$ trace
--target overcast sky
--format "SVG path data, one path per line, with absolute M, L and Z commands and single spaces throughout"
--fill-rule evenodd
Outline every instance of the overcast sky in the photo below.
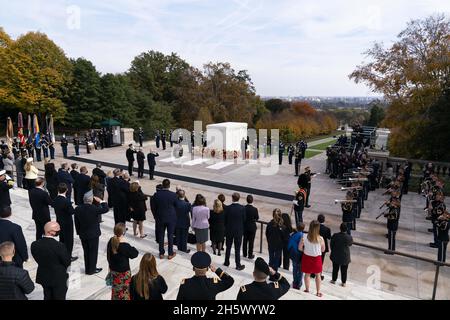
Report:
M 295 96 L 299 95 L 340 96 L 361 96 L 372 95 L 366 86 L 353 84 L 347 77 L 364 58 L 362 54 L 375 40 L 390 44 L 411 19 L 423 18 L 431 14 L 440 13 L 450 14 L 450 0 L 249 0 L 117 0 L 105 1 L 83 0 L 79 1 L 51 0 L 0 0 L 0 25 L 14 38 L 28 31 L 43 31 L 64 50 L 69 57 L 84 57 L 92 61 L 101 73 L 127 71 L 133 58 L 143 51 L 156 50 L 166 53 L 175 52 L 194 66 L 199 67 L 210 61 L 230 62 L 236 70 L 247 69 L 254 82 L 258 94 L 265 96 Z

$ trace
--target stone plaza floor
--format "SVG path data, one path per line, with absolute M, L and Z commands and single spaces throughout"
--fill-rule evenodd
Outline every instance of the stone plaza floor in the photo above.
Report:
M 404 257 L 387 255 L 380 252 L 356 246 L 352 246 L 352 262 L 349 268 L 347 288 L 329 284 L 331 269 L 331 262 L 328 255 L 325 260 L 324 269 L 326 278 L 324 285 L 324 299 L 397 299 L 408 298 L 431 299 L 435 267 L 431 264 Z M 205 160 L 198 158 L 191 159 L 189 154 L 183 161 L 171 159 L 171 149 L 169 143 L 167 150 L 157 149 L 160 155 L 157 159 L 157 172 L 199 178 L 205 180 L 275 192 L 291 196 L 296 188 L 297 179 L 294 175 L 293 166 L 288 166 L 286 156 L 281 166 L 268 164 L 269 158 L 241 163 Z M 411 192 L 403 197 L 400 225 L 397 235 L 397 250 L 403 252 L 436 260 L 437 251 L 427 246 L 432 240 L 432 234 L 426 231 L 432 225 L 425 219 L 424 208 L 424 198 L 416 193 Z M 341 220 L 340 206 L 334 204 L 334 199 L 344 199 L 345 193 L 339 190 L 338 185 L 325 174 L 325 153 L 302 161 L 302 171 L 305 166 L 310 166 L 313 172 L 322 173 L 313 178 L 310 203 L 312 207 L 304 211 L 304 220 L 307 224 L 320 213 L 326 214 L 326 224 L 331 228 L 333 233 L 338 231 Z M 80 257 L 71 268 L 69 299 L 109 299 L 110 291 L 104 284 L 107 266 L 105 248 L 113 228 L 112 210 L 104 218 L 100 245 L 99 266 L 104 268 L 103 272 L 94 276 L 84 276 L 83 269 L 82 249 L 79 239 L 75 237 L 75 253 Z M 383 190 L 379 190 L 370 193 L 360 218 L 357 222 L 357 230 L 352 233 L 355 241 L 382 248 L 387 248 L 386 223 L 384 219 L 374 220 L 380 212 L 379 207 L 386 197 L 382 195 Z M 169 291 L 165 297 L 169 299 L 175 299 L 180 279 L 190 276 L 192 268 L 189 263 L 189 256 L 181 252 L 174 260 L 157 261 L 159 269 L 169 284 Z M 83 147 L 80 155 L 75 161 L 80 165 L 86 165 L 90 173 L 94 167 L 92 160 L 123 166 L 127 164 L 125 153 L 127 146 L 94 151 L 87 155 Z M 24 228 L 29 246 L 34 236 L 34 224 L 32 220 L 26 192 L 18 189 L 12 192 L 13 200 L 14 220 L 21 224 Z M 231 203 L 232 189 L 224 189 L 172 179 L 172 188 L 180 184 L 185 190 L 189 200 L 193 200 L 198 192 L 205 196 L 209 207 L 220 192 L 225 194 L 227 203 Z M 277 207 L 288 213 L 292 210 L 290 201 L 255 195 L 254 205 L 260 210 L 260 220 L 270 221 L 273 209 Z M 131 224 L 128 238 L 142 253 L 147 251 L 157 254 L 157 247 L 153 237 L 153 225 L 150 211 L 147 211 L 146 229 L 150 236 L 145 239 L 137 239 L 132 236 Z M 252 261 L 244 260 L 246 267 L 243 273 L 233 269 L 233 260 L 230 268 L 224 268 L 237 278 L 234 287 L 221 295 L 221 299 L 234 299 L 240 285 L 251 281 Z M 439 282 L 436 299 L 450 299 L 450 269 L 445 267 L 440 269 Z M 145 194 L 153 194 L 156 184 L 161 183 L 162 177 L 155 175 L 156 180 L 149 181 L 147 173 L 144 179 L 139 179 Z M 285 299 L 316 299 L 314 295 L 291 290 Z M 35 276 L 35 263 L 31 260 L 24 266 Z M 31 297 L 39 300 L 43 293 L 39 285 Z M 150 147 L 155 149 L 154 142 L 145 142 L 143 153 L 147 153 Z M 61 162 L 73 163 L 73 159 L 63 159 L 58 157 L 55 162 L 58 168 Z M 259 252 L 260 238 L 260 230 L 258 230 L 254 248 Z M 260 255 L 266 258 L 267 246 L 263 235 L 263 251 Z M 132 260 L 132 270 L 136 271 L 140 258 Z M 223 262 L 223 257 L 214 257 L 214 261 L 219 267 Z M 106 172 L 113 169 L 112 165 L 102 167 Z M 291 280 L 291 271 L 282 271 Z M 245 203 L 245 194 L 241 192 L 241 203 Z M 74 155 L 73 148 L 69 148 L 69 157 Z M 43 170 L 43 161 L 36 165 Z M 278 155 L 275 160 L 278 165 Z M 137 172 L 132 179 L 136 179 Z

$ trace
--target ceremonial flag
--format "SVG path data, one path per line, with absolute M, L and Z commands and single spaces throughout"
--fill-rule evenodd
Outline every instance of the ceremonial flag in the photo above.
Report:
M 7 144 L 10 150 L 12 149 L 13 131 L 13 125 L 12 121 L 10 117 L 7 118 L 6 134 Z
M 19 112 L 18 115 L 18 138 L 20 146 L 24 146 L 25 144 L 25 140 L 23 132 L 23 117 L 21 112 Z
M 35 146 L 38 146 L 40 143 L 40 132 L 39 128 L 38 119 L 35 113 L 33 116 L 33 131 L 35 139 Z
M 27 139 L 29 139 L 32 135 L 32 126 L 31 115 L 29 114 L 28 113 L 27 129 Z
M 50 136 L 49 138 L 52 143 L 54 144 L 56 141 L 55 142 L 54 128 L 54 124 L 53 117 L 54 116 L 50 115 L 50 119 L 49 120 L 47 129 Z

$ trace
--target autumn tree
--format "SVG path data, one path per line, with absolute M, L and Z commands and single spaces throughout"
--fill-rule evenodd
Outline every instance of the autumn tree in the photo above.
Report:
M 430 144 L 424 143 L 424 136 L 427 142 L 435 139 L 430 134 L 430 129 L 438 101 L 450 85 L 450 23 L 448 18 L 443 15 L 435 15 L 422 20 L 414 20 L 408 23 L 407 27 L 398 35 L 398 39 L 390 48 L 386 48 L 378 42 L 365 54 L 371 61 L 357 67 L 350 77 L 357 83 L 364 83 L 370 86 L 373 91 L 383 93 L 389 104 L 383 125 L 391 128 L 390 149 L 394 155 L 410 157 L 426 157 L 431 154 L 428 149 Z M 446 130 L 450 130 L 447 125 Z

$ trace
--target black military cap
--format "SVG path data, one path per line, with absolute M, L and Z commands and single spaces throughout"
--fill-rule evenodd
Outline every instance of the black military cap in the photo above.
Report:
M 191 262 L 194 267 L 198 269 L 203 269 L 208 268 L 211 264 L 211 258 L 209 254 L 205 252 L 197 251 L 199 252 L 194 253 L 191 258 Z
M 255 262 L 255 270 L 259 271 L 267 275 L 270 275 L 270 271 L 269 266 L 261 257 L 258 257 Z

